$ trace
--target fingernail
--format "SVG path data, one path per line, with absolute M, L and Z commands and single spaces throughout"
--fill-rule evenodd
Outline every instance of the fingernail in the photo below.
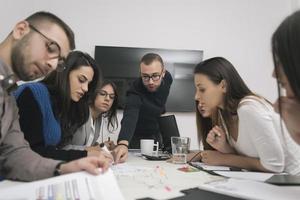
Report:
M 95 168 L 95 173 L 98 174 L 102 173 L 103 172 L 102 168 L 97 168 L 96 170 Z

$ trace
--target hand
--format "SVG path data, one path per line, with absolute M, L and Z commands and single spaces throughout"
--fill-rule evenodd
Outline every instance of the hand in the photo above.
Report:
M 99 145 L 98 143 L 97 145 L 91 146 L 86 147 L 85 150 L 88 151 L 101 151 L 102 150 L 100 146 Z
M 109 163 L 107 160 L 103 159 L 100 158 L 102 157 L 85 157 L 87 158 L 83 158 L 66 163 L 60 165 L 59 172 L 60 170 L 60 174 L 64 174 L 82 171 L 86 171 L 92 174 L 96 175 L 100 173 L 100 172 L 104 172 L 108 169 L 109 165 Z M 100 170 L 98 169 L 99 167 L 100 169 Z
M 296 99 L 292 97 L 280 97 L 281 107 L 281 115 L 289 132 L 290 133 L 292 138 L 299 144 L 300 144 L 300 125 L 299 121 L 300 117 L 300 102 Z M 278 114 L 279 112 L 279 98 L 274 104 L 274 109 Z
M 204 151 L 202 151 L 201 154 L 202 159 L 200 160 L 204 163 L 210 165 L 224 165 L 224 159 L 226 159 L 225 156 L 227 154 L 222 153 L 218 151 L 208 150 Z
M 102 158 L 108 160 L 108 162 L 112 163 L 114 160 L 112 154 L 103 150 L 100 148 L 100 150 L 90 149 L 92 150 L 87 151 L 87 156 L 89 157 L 93 156 L 94 157 L 104 157 Z
M 126 146 L 122 145 L 117 145 L 115 149 L 114 148 L 113 152 L 115 163 L 121 163 L 125 162 L 128 156 L 128 148 Z M 120 141 L 120 143 L 124 143 L 124 144 L 128 145 L 128 142 L 126 141 Z
M 229 144 L 228 143 L 226 139 L 226 135 L 222 128 L 221 128 L 218 126 L 214 126 L 209 132 L 206 139 L 207 143 L 209 144 L 215 149 L 223 153 L 232 153 L 233 151 Z
M 104 143 L 108 149 L 108 150 L 113 151 L 111 150 L 115 149 L 116 146 L 113 141 L 105 141 Z

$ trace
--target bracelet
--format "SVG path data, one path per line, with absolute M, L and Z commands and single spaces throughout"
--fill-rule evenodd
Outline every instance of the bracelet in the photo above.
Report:
M 61 162 L 57 164 L 55 168 L 54 175 L 54 176 L 58 176 L 62 174 L 61 173 L 60 166 L 66 162 Z
M 121 143 L 120 143 L 116 146 L 124 146 L 128 149 L 129 149 L 128 145 Z

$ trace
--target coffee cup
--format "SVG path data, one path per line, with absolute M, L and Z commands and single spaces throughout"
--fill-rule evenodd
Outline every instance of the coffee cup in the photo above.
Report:
M 141 154 L 149 155 L 153 155 L 158 154 L 159 142 L 157 142 L 155 143 L 153 139 L 142 139 L 140 140 Z

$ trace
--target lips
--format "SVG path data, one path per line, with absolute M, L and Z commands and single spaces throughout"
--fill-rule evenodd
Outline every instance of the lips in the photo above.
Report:
M 205 113 L 205 108 L 202 106 L 198 106 L 198 109 L 201 115 L 204 115 Z
M 81 99 L 82 97 L 84 94 L 85 93 L 77 92 L 78 95 Z
M 109 105 L 105 103 L 103 103 L 102 106 L 105 107 L 109 107 Z

